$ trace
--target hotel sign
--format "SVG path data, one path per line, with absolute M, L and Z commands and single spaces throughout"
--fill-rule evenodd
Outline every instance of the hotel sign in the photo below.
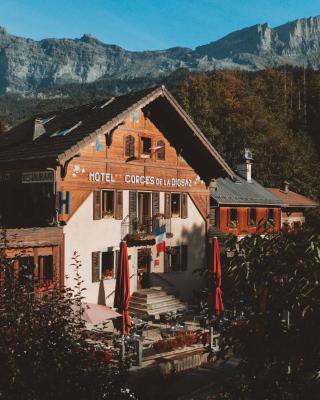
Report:
M 54 180 L 53 172 L 51 171 L 39 171 L 35 172 L 26 172 L 22 173 L 22 175 L 21 180 L 23 184 L 34 183 L 44 183 L 53 182 Z
M 177 178 L 161 178 L 152 176 L 136 175 L 123 175 L 123 182 L 126 184 L 142 185 L 155 186 L 185 187 L 191 187 L 192 183 L 191 179 Z M 88 177 L 89 181 L 94 182 L 102 182 L 111 183 L 116 182 L 112 173 L 96 172 L 90 172 Z

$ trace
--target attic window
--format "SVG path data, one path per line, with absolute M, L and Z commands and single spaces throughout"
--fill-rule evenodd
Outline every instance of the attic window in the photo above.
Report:
M 82 121 L 79 121 L 78 123 L 70 128 L 66 128 L 58 131 L 51 135 L 50 137 L 61 137 L 65 136 L 72 131 L 79 127 L 82 123 Z
M 134 122 L 138 122 L 139 120 L 139 111 L 134 111 L 133 114 L 133 120 Z
M 105 108 L 107 106 L 114 101 L 115 98 L 113 97 L 111 98 L 101 105 L 100 108 L 101 109 Z
M 42 124 L 43 125 L 47 124 L 49 121 L 53 120 L 56 116 L 57 115 L 52 115 L 54 116 L 39 118 L 38 117 L 37 122 Z

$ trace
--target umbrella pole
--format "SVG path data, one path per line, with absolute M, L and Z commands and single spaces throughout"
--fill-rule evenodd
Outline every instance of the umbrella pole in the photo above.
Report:
M 124 335 L 122 335 L 121 340 L 121 357 L 123 364 L 125 360 L 125 346 Z

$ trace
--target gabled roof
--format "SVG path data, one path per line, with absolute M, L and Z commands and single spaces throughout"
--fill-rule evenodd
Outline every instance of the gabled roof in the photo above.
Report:
M 289 190 L 286 192 L 283 190 L 276 188 L 268 188 L 267 190 L 272 194 L 278 198 L 284 203 L 284 207 L 301 207 L 306 208 L 311 207 L 315 207 L 319 206 L 319 204 L 313 200 L 307 197 L 297 193 Z
M 275 196 L 255 180 L 248 182 L 243 177 L 236 176 L 235 180 L 228 178 L 218 178 L 216 181 L 217 185 L 217 189 L 211 193 L 211 197 L 220 205 L 248 205 L 272 206 L 281 207 L 283 203 L 279 198 Z
M 224 175 L 234 176 L 233 171 L 213 147 L 200 130 L 164 86 L 160 86 L 131 93 L 96 103 L 50 113 L 38 115 L 31 119 L 19 125 L 0 137 L 0 163 L 19 161 L 44 159 L 48 160 L 54 160 L 58 163 L 63 163 L 77 154 L 82 147 L 90 143 L 98 134 L 105 134 L 116 128 L 128 117 L 130 112 L 149 106 L 154 103 L 160 104 L 160 99 L 165 99 L 171 110 L 175 110 L 181 120 L 188 128 L 188 132 L 184 132 L 192 140 L 192 145 L 196 144 L 201 150 L 198 156 L 200 162 L 204 163 L 209 160 L 211 165 L 213 160 L 219 165 Z M 35 129 L 35 125 L 40 123 L 40 129 Z M 183 136 L 174 140 L 184 141 Z M 201 158 L 205 153 L 206 159 Z M 203 165 L 201 171 L 205 171 Z

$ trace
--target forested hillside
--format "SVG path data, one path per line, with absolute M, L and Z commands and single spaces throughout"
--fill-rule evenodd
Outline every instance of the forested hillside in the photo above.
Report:
M 211 142 L 225 158 L 233 168 L 243 160 L 243 149 L 248 146 L 253 152 L 254 156 L 253 176 L 266 186 L 280 186 L 284 179 L 290 181 L 292 189 L 315 198 L 320 198 L 320 185 L 319 181 L 320 163 L 319 151 L 320 143 L 320 73 L 311 70 L 295 69 L 286 69 L 280 70 L 268 69 L 257 73 L 247 73 L 236 71 L 216 71 L 209 73 L 191 75 L 174 89 L 174 93 L 181 104 L 207 136 Z
M 54 88 L 44 94 L 47 99 L 8 95 L 0 98 L 0 115 L 7 124 L 12 125 L 35 114 L 70 107 L 125 92 L 133 88 L 138 88 L 164 83 L 171 91 L 216 148 L 233 168 L 242 161 L 244 148 L 248 147 L 253 151 L 254 157 L 253 176 L 264 185 L 277 187 L 282 184 L 283 180 L 288 180 L 293 190 L 320 200 L 320 185 L 318 175 L 320 171 L 320 72 L 311 70 L 285 68 L 280 70 L 272 69 L 256 72 L 247 72 L 224 70 L 202 73 L 190 73 L 185 70 L 177 71 L 164 81 L 136 80 L 131 82 L 117 81 L 112 84 L 108 81 L 82 85 L 68 85 L 58 88 Z

